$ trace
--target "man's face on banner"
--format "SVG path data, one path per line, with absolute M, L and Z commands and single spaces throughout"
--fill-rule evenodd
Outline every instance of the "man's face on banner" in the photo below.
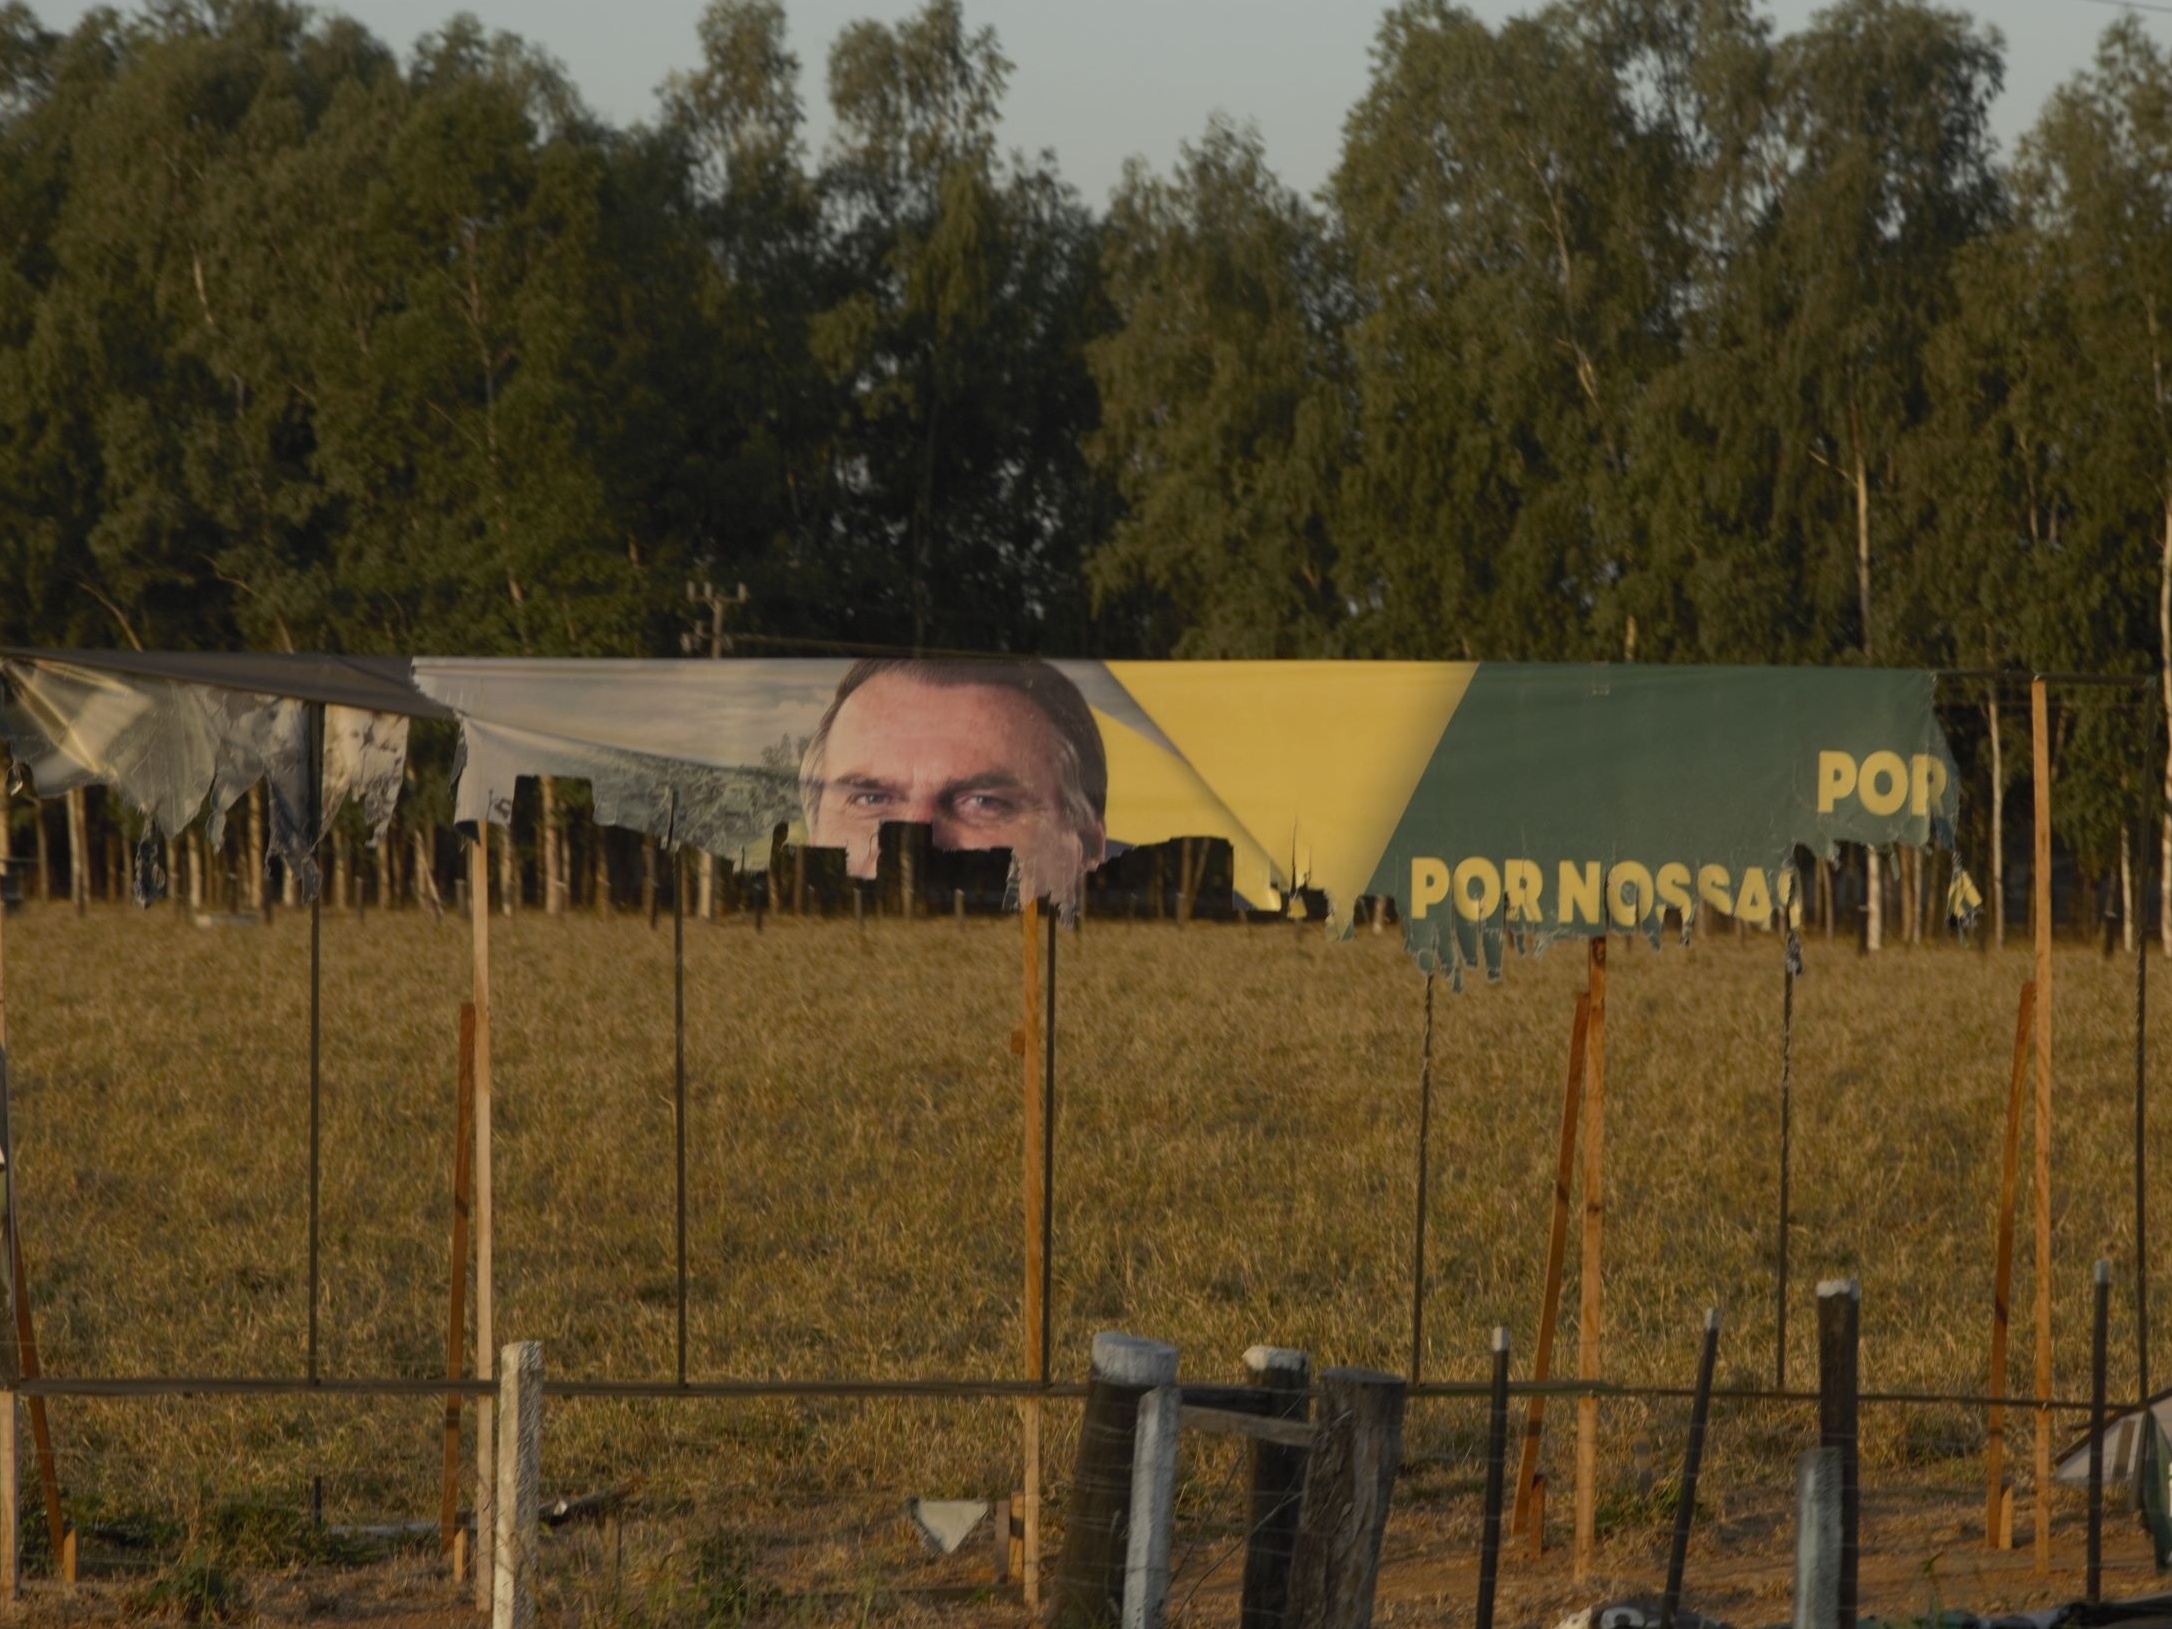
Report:
M 810 838 L 815 846 L 845 849 L 850 875 L 869 879 L 877 875 L 879 832 L 884 822 L 926 825 L 936 848 L 955 850 L 1011 849 L 1029 888 L 1068 893 L 1085 866 L 1100 861 L 1100 833 L 1080 834 L 1065 809 L 1065 747 L 1054 725 L 1029 697 L 1009 687 L 968 683 L 938 684 L 893 671 L 878 675 L 852 692 L 835 713 L 822 756 L 820 785 L 810 813 Z

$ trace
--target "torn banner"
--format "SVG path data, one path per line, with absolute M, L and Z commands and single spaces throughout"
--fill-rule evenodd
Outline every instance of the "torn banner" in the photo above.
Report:
M 1909 671 L 1328 662 L 1151 663 L 974 659 L 648 661 L 333 658 L 4 652 L 5 731 L 41 795 L 93 780 L 112 786 L 165 830 L 269 775 L 276 807 L 300 810 L 299 704 L 326 708 L 325 810 L 353 788 L 381 819 L 398 787 L 406 715 L 453 719 L 460 729 L 457 818 L 504 822 L 519 778 L 552 775 L 590 782 L 599 820 L 761 865 L 778 824 L 872 876 L 883 823 L 924 823 L 940 848 L 1010 850 L 1023 892 L 1073 902 L 1086 874 L 1122 848 L 1183 837 L 1227 839 L 1242 899 L 1271 906 L 1302 886 L 1325 892 L 1338 918 L 1363 893 L 1395 900 L 1411 947 L 1453 966 L 1497 966 L 1505 941 L 1643 930 L 1711 908 L 1759 922 L 1789 905 L 1794 849 L 1950 843 L 1957 805 L 1954 765 L 1935 717 L 1931 675 Z M 335 789 L 339 708 L 366 719 L 349 777 Z M 304 861 L 309 838 L 298 815 L 282 817 L 289 847 Z

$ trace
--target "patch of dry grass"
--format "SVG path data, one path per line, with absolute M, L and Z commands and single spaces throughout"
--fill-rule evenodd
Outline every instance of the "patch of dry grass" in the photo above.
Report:
M 1055 1341 L 1058 1375 L 1078 1374 L 1092 1330 L 1118 1326 L 1178 1342 L 1189 1373 L 1224 1379 L 1255 1340 L 1308 1347 L 1322 1363 L 1406 1363 L 1422 980 L 1387 937 L 1328 944 L 1313 929 L 1096 923 L 1061 942 Z M 1021 1259 L 1016 921 L 820 923 L 690 925 L 692 1368 L 697 1376 L 999 1376 L 1018 1372 Z M 169 910 L 74 915 L 54 906 L 10 919 L 8 954 L 24 1226 L 47 1369 L 68 1374 L 299 1373 L 306 1331 L 306 919 L 206 932 Z M 1977 1390 L 1984 1378 L 1997 1147 L 2023 955 L 1897 950 L 1873 961 L 1812 940 L 1796 999 L 1793 1379 L 1812 1380 L 1812 1284 L 1821 1275 L 1864 1280 L 1866 1387 Z M 673 1353 L 670 936 L 633 918 L 495 921 L 498 1334 L 543 1340 L 553 1375 L 668 1377 Z M 1613 953 L 1609 1037 L 1606 1369 L 1622 1381 L 1686 1382 L 1703 1307 L 1726 1308 L 1723 1382 L 1771 1378 L 1779 990 L 1778 947 L 1758 936 Z M 1001 1493 L 1015 1477 L 1013 1411 L 998 1404 L 580 1403 L 553 1408 L 545 1482 L 574 1493 L 644 1475 L 644 1517 L 676 1530 L 671 1567 L 634 1587 L 587 1547 L 562 1584 L 574 1603 L 698 1590 L 737 1543 L 795 1579 L 835 1587 L 952 1573 L 917 1558 L 894 1513 L 907 1493 Z M 468 979 L 465 923 L 383 913 L 325 917 L 324 1370 L 426 1376 L 443 1370 L 456 1018 Z M 1583 957 L 1567 946 L 1438 1006 L 1428 1377 L 1479 1377 L 1492 1324 L 1532 1346 L 1569 1019 Z M 159 1508 L 184 1523 L 217 1499 L 297 1500 L 320 1473 L 334 1518 L 435 1511 L 435 1404 L 233 1402 L 55 1404 L 65 1480 L 87 1508 Z M 2085 1389 L 2089 1261 L 2114 1261 L 2113 1391 L 2132 1389 L 2131 964 L 2073 948 L 2059 955 L 2055 1238 L 2060 1391 Z M 1969 1483 L 1981 1422 L 1952 1409 L 1873 1418 L 1867 1450 L 1883 1474 Z M 1737 1410 L 1715 1438 L 1714 1498 L 1784 1494 L 1800 1413 Z M 1477 1409 L 1433 1403 L 1413 1408 L 1411 1498 L 1461 1507 L 1475 1469 Z M 1678 1409 L 1609 1405 L 1609 1465 L 1627 1520 L 1679 1450 Z M 1228 1466 L 1209 1448 L 1191 1465 L 1187 1509 L 1209 1518 Z M 2030 1374 L 2028 1220 L 2022 1217 L 2014 1377 Z M 2172 1171 L 2163 1115 L 2150 1157 Z M 2159 983 L 2155 1046 L 2172 1015 Z

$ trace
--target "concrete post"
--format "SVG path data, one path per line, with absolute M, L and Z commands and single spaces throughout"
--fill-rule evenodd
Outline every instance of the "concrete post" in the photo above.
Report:
M 1800 1456 L 1797 1467 L 1797 1522 L 1795 1584 L 1792 1629 L 1835 1629 L 1840 1605 L 1842 1535 L 1841 1508 L 1841 1454 L 1839 1448 L 1827 1446 L 1809 1450 Z
M 1123 1629 L 1159 1629 L 1170 1583 L 1174 1488 L 1182 1391 L 1175 1385 L 1159 1385 L 1140 1400 L 1137 1416 L 1121 1622 Z
M 540 1516 L 539 1471 L 542 1412 L 543 1362 L 540 1342 L 519 1342 L 506 1345 L 500 1355 L 496 1524 L 494 1548 L 493 1629 L 533 1629 L 539 1555 Z

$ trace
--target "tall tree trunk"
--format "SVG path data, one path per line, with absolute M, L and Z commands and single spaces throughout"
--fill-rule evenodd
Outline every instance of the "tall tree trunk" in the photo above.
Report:
M 503 915 L 511 917 L 519 907 L 521 888 L 520 870 L 516 851 L 510 816 L 498 846 L 500 910 Z
M 2121 938 L 2123 950 L 2130 955 L 2135 950 L 2137 939 L 2136 915 L 2137 893 L 2134 876 L 2131 827 L 2123 821 L 2120 831 L 2120 912 L 2122 929 Z
M 539 777 L 540 791 L 540 870 L 545 912 L 551 917 L 562 913 L 564 901 L 560 870 L 560 852 L 562 840 L 554 776 Z
M 10 817 L 12 813 L 12 799 L 6 788 L 5 751 L 0 748 L 0 880 L 5 878 L 13 872 L 13 847 Z M 27 898 L 27 890 L 22 890 L 22 895 Z
M 265 789 L 260 780 L 248 793 L 247 840 L 244 862 L 247 871 L 246 896 L 251 909 L 261 914 L 266 901 L 265 853 L 266 840 L 265 821 Z
M 1850 427 L 1853 458 L 1853 481 L 1856 515 L 1856 565 L 1858 584 L 1861 648 L 1866 660 L 1873 659 L 1870 517 L 1866 456 L 1859 414 L 1851 408 Z
M 201 826 L 192 829 L 188 835 L 187 847 L 190 859 L 188 882 L 188 903 L 193 913 L 204 910 L 207 855 L 207 845 Z
M 89 867 L 87 815 L 84 788 L 78 787 L 67 792 L 66 804 L 70 852 L 70 899 L 79 915 L 86 913 L 89 894 Z
M 1833 864 L 1821 856 L 1815 860 L 1819 903 L 1820 923 L 1824 940 L 1830 945 L 1834 931 L 1834 893 Z
M 606 829 L 598 822 L 591 820 L 591 901 L 593 910 L 600 916 L 609 914 L 612 904 L 612 890 Z
M 415 904 L 429 909 L 434 917 L 442 917 L 442 900 L 436 879 L 434 849 L 435 827 L 432 823 L 417 821 L 411 826 L 412 864 L 410 883 Z
M 2158 617 L 2160 641 L 2160 682 L 2164 701 L 2168 746 L 2164 773 L 2159 886 L 2161 948 L 2172 955 L 2172 493 L 2167 494 L 2164 509 L 2164 530 L 2161 551 Z
M 1876 952 L 1882 948 L 1885 881 L 1882 857 L 1874 846 L 1865 845 L 1865 901 L 1864 946 L 1867 951 Z
M 36 897 L 41 904 L 51 899 L 51 863 L 49 826 L 42 800 L 34 805 L 35 822 L 34 827 L 37 884 Z
M 710 920 L 715 916 L 716 894 L 716 860 L 714 854 L 704 851 L 699 856 L 697 872 L 696 909 L 695 914 L 699 919 Z
M 1990 830 L 1990 885 L 1992 923 L 1991 942 L 1994 949 L 2003 949 L 2006 938 L 2006 894 L 2003 819 L 2006 789 L 2004 784 L 2000 711 L 1995 691 L 1987 707 L 1992 786 L 1989 810 Z

